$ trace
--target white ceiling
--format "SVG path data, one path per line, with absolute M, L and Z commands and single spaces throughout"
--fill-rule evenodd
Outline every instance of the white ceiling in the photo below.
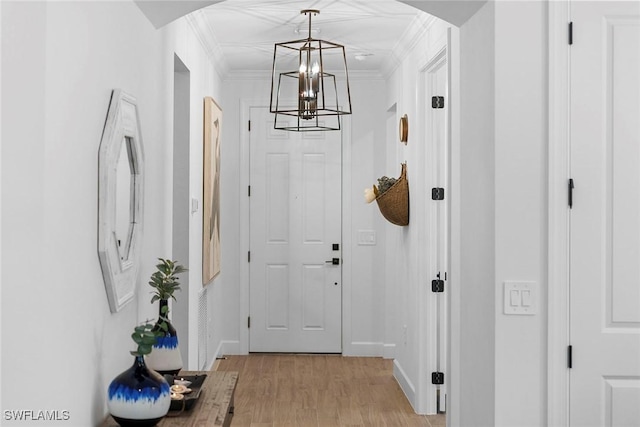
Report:
M 227 0 L 194 12 L 189 18 L 195 25 L 202 38 L 227 73 L 235 71 L 268 71 L 272 67 L 274 43 L 306 38 L 308 34 L 308 17 L 300 14 L 301 9 L 319 9 L 321 13 L 312 19 L 312 37 L 344 44 L 350 72 L 355 71 L 377 72 L 383 74 L 392 69 L 411 39 L 432 17 L 424 12 L 395 0 L 231 0 Z M 365 57 L 359 61 L 355 56 Z

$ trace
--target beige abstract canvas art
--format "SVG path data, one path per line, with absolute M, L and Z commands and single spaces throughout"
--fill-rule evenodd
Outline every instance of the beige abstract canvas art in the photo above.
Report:
M 203 285 L 210 283 L 220 272 L 220 262 L 221 258 L 220 249 L 220 145 L 222 118 L 222 111 L 218 104 L 210 97 L 204 97 L 204 129 L 203 152 L 203 259 Z

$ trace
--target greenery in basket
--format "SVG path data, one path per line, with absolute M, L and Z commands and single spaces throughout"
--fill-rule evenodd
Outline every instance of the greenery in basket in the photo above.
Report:
M 161 262 L 156 265 L 157 271 L 152 274 L 149 283 L 149 285 L 155 289 L 151 302 L 152 303 L 159 300 L 167 300 L 172 297 L 175 301 L 174 291 L 180 290 L 180 284 L 178 281 L 177 275 L 186 271 L 188 269 L 174 261 L 160 258 L 157 259 Z
M 137 349 L 134 351 L 130 351 L 131 354 L 135 356 L 142 356 L 150 354 L 159 334 L 156 332 L 152 331 L 154 325 L 149 323 L 144 323 L 146 324 L 139 325 L 134 328 L 134 331 L 131 336 L 133 340 L 137 345 Z
M 390 178 L 386 176 L 384 176 L 378 179 L 378 194 L 382 194 L 384 193 L 392 186 L 397 182 L 397 178 Z
M 397 178 L 390 178 L 386 176 L 382 176 L 382 177 L 378 179 L 378 185 L 373 185 L 372 188 L 368 188 L 364 190 L 364 194 L 366 203 L 370 203 L 378 197 L 378 196 L 383 194 L 397 182 Z

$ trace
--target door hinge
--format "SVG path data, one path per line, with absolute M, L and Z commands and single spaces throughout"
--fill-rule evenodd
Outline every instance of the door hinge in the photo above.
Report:
M 250 133 L 251 129 L 251 120 L 248 120 L 248 130 Z
M 432 99 L 432 108 L 435 109 L 440 109 L 444 108 L 444 97 L 442 96 L 433 96 Z
M 568 184 L 568 205 L 570 209 L 572 208 L 573 204 L 573 192 L 574 188 L 575 188 L 573 179 L 569 179 Z
M 251 254 L 249 250 L 248 253 L 248 257 L 247 257 L 249 264 L 251 261 Z
M 251 187 L 249 184 L 248 189 L 248 197 L 251 197 Z
M 434 280 L 432 280 L 432 292 L 437 293 L 445 292 L 444 291 L 444 280 L 436 279 Z
M 249 315 L 248 318 L 247 327 L 250 328 L 251 324 L 251 319 Z
M 444 373 L 440 372 L 432 372 L 431 376 L 433 385 L 440 385 L 444 384 Z
M 568 27 L 568 44 L 571 45 L 573 44 L 573 22 L 569 22 Z
M 444 194 L 444 188 L 432 188 L 432 200 L 444 200 L 445 195 Z
M 567 355 L 567 366 L 570 370 L 572 367 L 572 345 L 570 345 L 568 346 Z

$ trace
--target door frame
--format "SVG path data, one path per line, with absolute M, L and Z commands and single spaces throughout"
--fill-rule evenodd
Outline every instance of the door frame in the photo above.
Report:
M 249 227 L 250 219 L 248 190 L 250 175 L 250 133 L 248 126 L 251 108 L 269 108 L 269 99 L 263 98 L 240 98 L 240 178 L 238 188 L 240 196 L 240 251 L 239 258 L 242 264 L 240 268 L 240 308 L 239 312 L 240 326 L 238 349 L 240 354 L 249 354 L 249 330 L 246 320 L 250 314 L 250 308 L 249 263 L 246 261 L 250 246 L 250 232 Z M 341 243 L 342 247 L 341 254 L 342 259 L 348 261 L 342 263 L 341 310 L 342 315 L 341 332 L 342 354 L 351 354 L 351 295 L 352 273 L 351 261 L 352 257 L 352 231 L 351 222 L 344 218 L 350 218 L 351 208 L 351 200 L 348 196 L 348 190 L 351 185 L 351 120 L 342 116 L 341 121 L 342 131 L 342 168 L 341 197 L 342 202 L 341 219 Z
M 441 361 L 445 367 L 445 378 L 448 382 L 450 368 L 449 344 L 451 339 L 450 326 L 450 281 L 447 280 L 441 306 L 446 315 L 444 327 L 438 332 L 438 321 L 436 313 L 437 297 L 431 290 L 430 286 L 419 286 L 419 298 L 421 306 L 418 316 L 419 355 L 420 361 L 418 368 L 419 374 L 415 400 L 417 413 L 437 414 L 437 393 L 431 381 L 431 373 L 436 371 L 438 356 L 436 333 L 440 332 L 441 339 L 446 347 L 446 360 Z M 438 159 L 433 156 L 434 144 L 428 133 L 430 120 L 426 120 L 431 108 L 431 81 L 433 72 L 444 66 L 447 80 L 444 94 L 446 106 L 444 151 L 445 161 L 443 178 L 446 193 L 450 194 L 451 176 L 452 111 L 450 107 L 452 77 L 451 61 L 452 37 L 450 27 L 444 37 L 436 42 L 436 52 L 425 60 L 418 69 L 419 77 L 417 92 L 425 95 L 418 107 L 418 124 L 418 133 L 425 142 L 421 157 L 426 160 L 424 172 L 420 182 L 427 183 L 427 188 L 435 187 L 432 177 L 426 171 L 434 170 Z M 433 234 L 438 226 L 432 199 L 427 196 L 424 206 L 425 221 L 424 230 L 419 231 L 429 242 L 428 250 L 421 251 L 420 255 L 425 261 L 422 274 L 428 285 L 434 277 L 432 273 L 436 267 L 434 251 L 437 245 L 433 239 Z M 450 272 L 451 262 L 451 197 L 445 197 L 447 215 L 445 232 L 446 246 L 444 271 Z M 445 383 L 445 393 L 449 389 Z
M 569 370 L 567 366 L 567 350 L 570 343 L 569 302 L 569 254 L 570 213 L 567 201 L 567 188 L 570 176 L 569 79 L 570 68 L 567 29 L 570 18 L 570 7 L 569 0 L 548 1 L 548 20 L 549 24 L 548 51 L 549 68 L 548 73 L 548 244 L 547 261 L 548 265 L 547 280 L 548 285 L 547 360 L 547 424 L 557 426 L 569 426 Z

